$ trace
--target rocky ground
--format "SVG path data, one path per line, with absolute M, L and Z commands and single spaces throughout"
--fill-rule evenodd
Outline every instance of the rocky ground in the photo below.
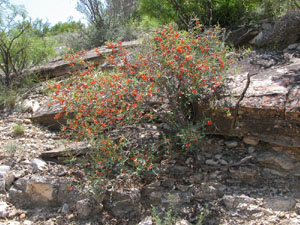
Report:
M 177 220 L 176 225 L 193 224 L 258 224 L 300 224 L 300 149 L 277 146 L 246 137 L 240 137 L 210 136 L 203 140 L 202 147 L 193 154 L 179 154 L 173 158 L 166 157 L 159 163 L 156 172 L 142 180 L 129 177 L 121 182 L 117 182 L 108 189 L 100 193 L 96 201 L 89 192 L 90 186 L 83 168 L 79 162 L 82 157 L 88 149 L 83 143 L 70 143 L 60 138 L 58 134 L 31 122 L 29 115 L 39 107 L 38 102 L 42 102 L 43 91 L 39 87 L 28 95 L 22 107 L 19 106 L 10 111 L 1 111 L 0 119 L 0 224 L 137 224 L 141 225 L 160 224 L 157 218 L 165 219 L 165 224 L 169 224 L 167 213 L 172 212 L 172 218 Z M 282 53 L 271 52 L 250 53 L 250 57 L 244 58 L 240 61 L 245 63 L 243 69 L 250 70 L 262 70 L 266 67 L 279 66 L 286 63 L 293 58 Z M 79 156 L 75 162 L 67 162 L 65 157 L 67 153 Z M 17 124 L 24 126 L 24 133 L 17 135 L 15 128 Z

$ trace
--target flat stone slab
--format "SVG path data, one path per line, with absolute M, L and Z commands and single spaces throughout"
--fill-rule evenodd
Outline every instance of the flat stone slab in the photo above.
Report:
M 67 153 L 71 153 L 73 155 L 80 155 L 86 153 L 88 150 L 89 149 L 86 143 L 82 142 L 75 142 L 65 146 L 63 145 L 58 147 L 58 148 L 48 151 L 42 152 L 40 156 L 42 158 L 53 158 L 62 157 L 66 156 Z
M 52 100 L 48 99 L 42 104 L 41 104 L 40 108 L 37 109 L 30 118 L 32 121 L 32 122 L 40 124 L 47 127 L 48 129 L 53 130 L 59 130 L 62 124 L 66 124 L 66 120 L 64 118 L 60 118 L 59 120 L 54 119 L 56 118 L 54 117 L 62 111 L 62 106 L 57 104 L 49 106 Z
M 46 65 L 32 69 L 32 73 L 39 74 L 39 78 L 43 80 L 44 79 L 58 78 L 59 77 L 69 76 L 71 71 L 76 71 L 79 69 L 84 69 L 79 65 L 77 65 L 73 67 L 70 66 L 70 62 L 69 62 L 64 59 L 59 59 L 49 63 Z M 107 55 L 113 51 L 110 48 L 106 47 L 101 47 L 96 49 L 102 54 L 100 56 L 95 50 L 95 49 L 88 51 L 85 53 L 79 56 L 79 58 L 81 58 L 86 61 L 93 63 L 96 66 L 101 68 L 101 67 L 105 69 L 106 68 L 105 61 L 105 55 Z M 128 48 L 136 46 L 138 43 L 138 41 L 131 41 L 127 42 L 123 42 L 122 45 L 124 48 Z
M 289 65 L 269 69 L 250 76 L 250 84 L 237 108 L 237 114 L 235 114 L 236 106 L 238 100 L 246 86 L 248 73 L 242 73 L 229 77 L 227 85 L 228 95 L 220 100 L 220 105 L 225 105 L 231 109 L 232 116 L 227 118 L 224 112 L 220 111 L 210 111 L 205 114 L 215 122 L 216 128 L 215 133 L 231 136 L 245 136 L 252 137 L 256 139 L 285 146 L 300 147 L 300 62 L 295 62 Z M 198 105 L 196 110 L 199 119 L 205 110 L 204 106 Z M 234 123 L 235 115 L 236 119 Z

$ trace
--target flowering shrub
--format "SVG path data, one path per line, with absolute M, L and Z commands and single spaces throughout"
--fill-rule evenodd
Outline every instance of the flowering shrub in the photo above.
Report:
M 204 135 L 206 126 L 213 126 L 213 122 L 205 115 L 203 121 L 196 121 L 193 108 L 195 102 L 211 105 L 224 79 L 224 75 L 229 63 L 226 57 L 226 49 L 223 42 L 219 40 L 219 29 L 203 31 L 201 25 L 197 23 L 195 30 L 189 33 L 176 31 L 172 26 L 156 31 L 154 35 L 147 38 L 136 48 L 131 50 L 123 48 L 122 43 L 106 43 L 112 52 L 106 56 L 107 63 L 112 69 L 104 72 L 96 69 L 93 65 L 83 61 L 80 57 L 81 53 L 66 57 L 73 66 L 79 63 L 84 65 L 86 70 L 75 72 L 69 80 L 53 85 L 55 103 L 62 104 L 64 111 L 56 116 L 57 119 L 63 116 L 69 118 L 67 127 L 63 127 L 69 136 L 90 142 L 94 148 L 90 155 L 90 166 L 94 168 L 95 176 L 102 177 L 112 174 L 126 174 L 130 169 L 137 172 L 151 170 L 153 166 L 153 160 L 165 149 L 177 148 L 190 150 L 197 149 L 197 144 Z M 138 129 L 138 124 L 150 124 L 159 123 L 165 125 L 163 133 L 165 148 L 143 140 L 139 135 L 132 137 L 131 129 Z

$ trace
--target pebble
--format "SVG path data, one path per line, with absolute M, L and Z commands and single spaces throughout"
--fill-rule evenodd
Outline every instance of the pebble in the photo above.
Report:
M 181 220 L 176 221 L 175 225 L 190 225 L 190 223 L 186 220 L 183 219 Z
M 256 149 L 254 148 L 256 147 L 250 146 L 248 147 L 248 151 L 250 154 L 254 153 Z
M 215 159 L 221 159 L 222 155 L 223 154 L 217 154 L 216 156 L 215 154 Z
M 26 214 L 24 213 L 22 213 L 19 218 L 21 219 L 19 220 L 24 220 L 26 218 Z
M 229 148 L 233 148 L 238 146 L 238 142 L 236 141 L 225 141 L 225 145 Z
M 61 213 L 63 214 L 61 215 L 67 215 L 69 212 L 70 211 L 69 206 L 68 204 L 64 203 L 62 207 Z
M 42 171 L 46 169 L 47 167 L 47 163 L 44 161 L 40 159 L 36 158 L 34 159 L 33 159 L 31 163 L 32 163 L 32 166 L 34 170 L 37 170 Z
M 7 215 L 8 214 L 7 209 L 8 206 L 7 203 L 3 202 L 0 202 L 0 218 L 5 218 Z
M 222 159 L 220 159 L 219 162 L 221 165 L 228 165 L 228 162 Z
M 204 162 L 208 165 L 214 166 L 218 165 L 218 162 L 212 159 L 209 159 Z
M 23 119 L 23 123 L 26 124 L 31 124 L 31 120 L 29 119 Z
M 259 140 L 248 137 L 244 137 L 243 140 L 243 142 L 249 145 L 255 146 L 259 144 Z

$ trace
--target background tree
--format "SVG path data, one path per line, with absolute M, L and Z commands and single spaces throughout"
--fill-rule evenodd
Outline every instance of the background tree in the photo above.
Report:
M 148 15 L 152 17 L 156 18 L 163 23 L 173 21 L 182 29 L 189 29 L 191 19 L 197 17 L 203 25 L 212 25 L 219 24 L 224 27 L 233 26 L 245 21 L 253 10 L 258 6 L 260 0 L 247 0 L 243 1 L 237 0 L 201 0 L 203 1 L 195 0 L 140 0 L 140 13 Z
M 104 1 L 98 0 L 79 0 L 77 3 L 77 10 L 85 15 L 89 23 L 89 28 L 86 30 L 85 35 L 86 39 L 89 39 L 90 47 L 102 46 L 105 41 L 110 40 L 123 39 L 120 36 L 120 31 L 133 15 L 136 13 L 138 0 L 108 0 Z
M 0 9 L 1 13 L 0 18 L 0 73 L 2 76 L 1 82 L 7 87 L 12 87 L 17 78 L 21 78 L 24 74 L 24 69 L 36 65 L 46 59 L 49 55 L 53 54 L 53 49 L 44 42 L 45 41 L 35 34 L 36 29 L 33 29 L 33 26 L 27 16 L 26 12 L 23 8 L 10 4 L 9 1 L 1 0 L 0 5 Z
M 49 34 L 52 35 L 56 35 L 64 33 L 68 33 L 70 32 L 72 33 L 77 32 L 83 29 L 84 29 L 84 24 L 80 22 L 72 21 L 71 19 L 67 22 L 63 22 L 65 23 L 60 22 L 56 24 L 50 28 L 49 29 Z

